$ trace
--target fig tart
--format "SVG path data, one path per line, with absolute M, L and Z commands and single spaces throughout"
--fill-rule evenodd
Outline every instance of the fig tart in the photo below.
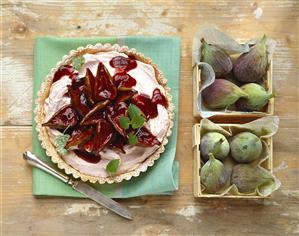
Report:
M 51 71 L 42 85 L 38 95 L 35 120 L 37 124 L 37 129 L 42 146 L 51 160 L 67 173 L 86 181 L 104 183 L 121 182 L 146 171 L 160 156 L 171 132 L 174 115 L 174 106 L 171 101 L 170 89 L 167 85 L 167 81 L 157 67 L 151 60 L 135 50 L 124 46 L 105 44 L 97 44 L 79 48 L 66 55 Z

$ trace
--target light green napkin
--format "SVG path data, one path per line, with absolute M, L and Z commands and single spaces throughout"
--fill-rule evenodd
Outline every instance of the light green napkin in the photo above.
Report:
M 131 180 L 116 184 L 102 184 L 104 185 L 94 184 L 93 186 L 100 191 L 110 197 L 115 198 L 126 198 L 144 195 L 169 194 L 178 189 L 178 162 L 174 160 L 175 156 L 177 136 L 178 115 L 179 77 L 180 55 L 180 41 L 178 37 L 161 37 L 157 36 L 147 37 L 127 36 L 125 37 L 85 38 L 68 38 L 38 37 L 36 41 L 34 55 L 34 84 L 33 101 L 35 101 L 41 84 L 45 79 L 51 68 L 55 67 L 57 62 L 61 60 L 62 56 L 66 54 L 71 50 L 88 44 L 105 43 L 126 45 L 130 48 L 135 48 L 146 56 L 152 58 L 153 62 L 158 66 L 168 80 L 168 85 L 172 88 L 173 101 L 176 107 L 175 114 L 175 124 L 172 130 L 172 134 L 164 152 L 154 166 L 149 168 L 146 172 L 137 177 L 133 177 Z M 82 197 L 82 195 L 60 181 L 46 173 L 38 169 L 33 168 L 33 195 L 40 195 L 76 197 Z M 36 154 L 44 161 L 56 168 L 55 166 L 46 155 L 37 137 L 36 125 L 33 118 L 33 133 L 32 137 L 33 151 Z M 33 110 L 35 107 L 35 103 L 33 103 Z

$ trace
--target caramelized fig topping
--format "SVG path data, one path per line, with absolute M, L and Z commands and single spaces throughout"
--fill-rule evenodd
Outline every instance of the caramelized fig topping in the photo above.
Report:
M 124 149 L 124 145 L 125 146 L 127 142 L 125 138 L 122 136 L 118 134 L 115 134 L 113 138 L 111 143 L 110 144 L 111 147 L 114 148 L 119 151 L 123 153 L 126 153 Z
M 116 131 L 120 133 L 122 136 L 126 137 L 126 134 L 123 128 L 121 128 L 119 119 L 124 116 L 127 116 L 127 112 L 128 108 L 127 104 L 123 102 L 119 102 L 121 103 L 116 104 L 113 106 L 111 106 L 107 107 L 106 112 L 108 119 L 114 127 Z
M 94 93 L 94 100 L 97 101 L 101 101 L 109 99 L 110 100 L 114 100 L 117 94 L 117 90 L 113 83 L 112 79 L 108 71 L 103 64 L 104 63 L 99 63 L 97 73 L 95 80 Z
M 151 146 L 158 145 L 162 144 L 160 142 L 147 128 L 143 127 L 142 127 L 137 134 L 138 142 L 137 144 L 141 146 Z
M 115 104 L 122 102 L 124 102 L 130 99 L 136 94 L 137 94 L 137 91 L 132 89 L 128 89 L 130 90 L 118 91 L 117 99 L 116 97 L 115 101 Z
M 93 97 L 93 90 L 95 83 L 95 79 L 92 73 L 88 67 L 86 70 L 85 84 L 86 90 L 86 95 L 91 103 L 94 104 Z
M 113 58 L 112 58 L 110 62 L 110 66 L 117 69 L 117 72 L 127 72 L 137 67 L 137 63 L 135 59 L 123 57 L 124 56 L 117 56 Z
M 114 83 L 118 89 L 119 90 L 126 90 L 130 88 L 131 88 L 136 85 L 136 80 L 128 74 L 126 73 L 118 73 L 114 75 L 113 78 Z
M 81 121 L 80 124 L 83 125 L 87 125 L 94 124 L 94 121 L 92 120 L 99 120 L 95 117 L 103 118 L 103 113 L 102 115 L 99 111 L 104 108 L 108 105 L 110 101 L 109 100 L 105 100 L 105 101 L 100 102 L 96 104 L 97 105 L 87 113 Z
M 74 150 L 75 154 L 80 158 L 86 161 L 87 162 L 96 164 L 97 163 L 101 160 L 101 159 L 100 155 L 96 155 L 92 153 L 89 153 L 85 151 L 79 150 Z
M 132 97 L 131 102 L 135 105 L 144 113 L 146 117 L 150 118 L 154 118 L 158 115 L 157 104 L 156 106 L 153 102 L 152 104 L 151 98 L 148 95 L 144 94 L 136 94 L 136 95 Z
M 78 117 L 76 111 L 70 106 L 65 106 L 59 110 L 51 117 L 49 121 L 41 125 L 43 126 L 47 126 L 51 128 L 58 129 L 66 129 L 67 127 L 74 126 L 78 123 Z
M 94 138 L 94 151 L 92 151 L 96 154 L 103 150 L 103 149 L 111 140 L 113 136 L 114 132 L 113 127 L 110 122 L 107 121 L 103 119 L 100 119 L 97 124 L 96 131 Z
M 68 148 L 76 146 L 82 143 L 85 143 L 92 135 L 93 131 L 92 127 L 87 128 L 80 126 L 73 130 L 73 131 L 70 138 L 66 144 L 65 148 L 68 149 Z
M 86 96 L 85 90 L 86 90 L 84 85 L 82 85 L 76 88 L 76 86 L 73 86 L 73 84 L 70 86 L 68 86 L 68 92 L 71 99 L 72 108 L 73 107 L 74 107 L 80 116 L 83 117 L 88 113 L 90 109 L 88 104 L 88 100 Z
M 152 97 L 145 94 L 139 94 L 132 88 L 138 83 L 127 72 L 137 67 L 137 63 L 135 57 L 126 58 L 121 56 L 116 56 L 110 61 L 110 65 L 117 70 L 112 78 L 103 63 L 99 63 L 96 76 L 87 68 L 85 77 L 79 78 L 78 74 L 71 65 L 62 66 L 55 74 L 53 80 L 55 82 L 65 75 L 69 76 L 72 80 L 72 84 L 68 86 L 68 95 L 71 100 L 71 105 L 64 107 L 57 111 L 51 119 L 42 125 L 57 129 L 64 129 L 71 127 L 68 131 L 70 137 L 64 148 L 72 148 L 78 157 L 90 163 L 96 163 L 100 161 L 100 152 L 106 147 L 114 148 L 125 154 L 124 146 L 128 144 L 133 145 L 149 146 L 160 145 L 159 141 L 148 129 L 143 126 L 146 122 L 146 118 L 153 118 L 158 115 L 157 104 L 167 107 L 168 103 L 165 97 L 158 88 L 153 91 Z M 120 123 L 120 119 L 127 122 L 127 130 Z M 130 114 L 129 105 L 136 108 Z
M 168 105 L 168 103 L 165 97 L 161 92 L 160 89 L 156 88 L 153 92 L 152 99 L 151 98 L 152 103 L 157 104 L 155 105 L 159 104 L 165 107 L 169 106 Z
M 64 66 L 59 67 L 57 71 L 55 73 L 53 79 L 53 83 L 57 81 L 63 77 L 64 76 L 70 76 L 72 80 L 73 79 L 76 78 L 78 75 L 79 74 L 75 72 L 72 66 L 68 65 L 64 65 Z

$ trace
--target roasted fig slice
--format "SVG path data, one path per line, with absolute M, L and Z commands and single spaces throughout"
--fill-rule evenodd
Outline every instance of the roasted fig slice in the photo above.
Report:
M 112 58 L 110 62 L 110 66 L 116 69 L 118 73 L 119 72 L 127 72 L 137 67 L 137 61 L 131 58 L 127 58 L 122 56 L 117 56 L 113 58 Z
M 147 128 L 143 127 L 137 132 L 137 136 L 138 140 L 137 144 L 141 146 L 151 146 L 158 145 L 162 144 L 160 142 Z
M 99 155 L 95 155 L 95 154 L 80 150 L 74 150 L 75 154 L 80 158 L 86 161 L 87 162 L 95 164 L 99 162 L 101 160 L 101 156 Z
M 121 135 L 117 134 L 115 135 L 114 136 L 112 142 L 110 144 L 111 147 L 125 154 L 126 153 L 124 149 L 124 145 L 125 146 L 127 142 L 125 138 Z
M 150 97 L 148 95 L 144 94 L 136 94 L 136 95 L 132 97 L 131 102 L 135 105 L 144 113 L 147 118 L 155 118 L 158 114 L 157 105 L 152 102 Z
M 95 85 L 95 79 L 92 73 L 88 67 L 86 70 L 85 82 L 84 80 L 86 89 L 86 95 L 89 100 L 92 104 L 94 104 L 93 97 L 93 89 Z
M 80 126 L 76 128 L 75 128 L 71 134 L 71 135 L 68 141 L 65 146 L 66 149 L 73 147 L 86 142 L 89 138 L 90 139 L 93 133 L 93 128 L 91 127 L 87 128 Z
M 151 99 L 152 103 L 157 104 L 155 105 L 159 104 L 165 107 L 169 106 L 168 105 L 168 103 L 165 97 L 161 92 L 160 89 L 156 88 L 153 92 L 152 98 Z
M 108 100 L 104 100 L 106 101 L 102 101 L 98 103 L 97 103 L 95 107 L 87 113 L 81 121 L 80 124 L 83 125 L 87 125 L 94 124 L 94 122 L 100 118 L 103 118 L 103 113 L 102 115 L 99 111 L 104 108 L 108 105 L 110 101 Z M 98 118 L 98 119 L 95 118 L 99 117 Z
M 136 80 L 128 74 L 126 73 L 118 73 L 113 76 L 113 80 L 115 85 L 118 89 L 119 90 L 129 90 L 127 89 L 131 88 L 137 84 Z
M 110 100 L 114 100 L 117 94 L 117 90 L 113 83 L 112 79 L 108 71 L 103 64 L 104 63 L 99 63 L 95 80 L 94 93 L 94 100 L 97 101 L 101 101 L 109 99 Z
M 115 100 L 115 104 L 122 102 L 124 102 L 130 99 L 136 94 L 137 94 L 137 91 L 132 89 L 127 89 L 129 90 L 119 91 L 118 90 L 118 94 L 116 99 Z
M 83 117 L 88 113 L 90 109 L 88 103 L 88 98 L 86 97 L 85 90 L 85 86 L 79 86 L 78 88 L 74 88 L 72 84 L 71 86 L 68 86 L 68 93 L 71 99 L 71 103 L 81 117 Z
M 94 149 L 94 133 L 93 135 L 89 140 L 84 143 L 79 144 L 78 147 L 79 150 L 84 151 L 91 153 Z
M 58 129 L 66 129 L 67 127 L 74 126 L 78 123 L 78 116 L 75 110 L 69 105 L 64 107 L 63 107 L 54 114 L 46 123 L 42 124 L 42 126 L 47 126 L 51 128 Z
M 106 145 L 110 142 L 113 136 L 114 132 L 113 127 L 111 123 L 103 119 L 100 119 L 97 124 L 96 131 L 93 141 L 94 141 L 94 148 L 93 153 L 98 154 L 103 150 Z
M 59 67 L 57 71 L 55 73 L 53 79 L 53 83 L 57 81 L 63 77 L 64 76 L 70 76 L 71 79 L 76 78 L 78 75 L 79 74 L 75 72 L 73 67 L 69 65 L 64 65 L 60 67 Z
M 121 117 L 126 116 L 127 116 L 128 107 L 126 103 L 122 102 L 121 102 L 119 103 L 118 103 L 113 106 L 111 106 L 107 107 L 106 112 L 107 117 L 117 132 L 121 134 L 122 136 L 126 137 L 126 134 L 123 128 L 121 128 L 119 121 Z

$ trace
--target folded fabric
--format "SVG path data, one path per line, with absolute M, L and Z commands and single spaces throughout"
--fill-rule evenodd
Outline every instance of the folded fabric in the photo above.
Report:
M 51 68 L 55 67 L 56 63 L 61 60 L 62 56 L 68 54 L 70 50 L 89 44 L 105 43 L 125 45 L 130 48 L 134 48 L 148 57 L 150 57 L 163 73 L 168 82 L 173 98 L 173 102 L 176 108 L 174 126 L 165 151 L 155 163 L 153 167 L 151 167 L 144 173 L 137 177 L 133 177 L 131 180 L 122 182 L 117 184 L 93 184 L 94 187 L 106 195 L 113 198 L 125 198 L 146 195 L 169 194 L 178 189 L 178 175 L 179 165 L 175 159 L 177 136 L 178 114 L 179 80 L 180 52 L 180 41 L 178 37 L 160 37 L 156 36 L 148 37 L 127 36 L 127 37 L 80 38 L 68 38 L 38 37 L 36 41 L 34 55 L 34 76 L 33 109 L 35 109 L 35 102 L 40 85 L 45 79 Z M 33 194 L 39 196 L 54 196 L 77 197 L 83 197 L 82 195 L 57 179 L 38 169 L 33 168 Z M 44 149 L 41 147 L 37 132 L 35 129 L 36 125 L 33 118 L 32 142 L 33 146 L 33 152 L 37 155 L 44 161 L 56 169 L 56 167 L 46 155 Z

